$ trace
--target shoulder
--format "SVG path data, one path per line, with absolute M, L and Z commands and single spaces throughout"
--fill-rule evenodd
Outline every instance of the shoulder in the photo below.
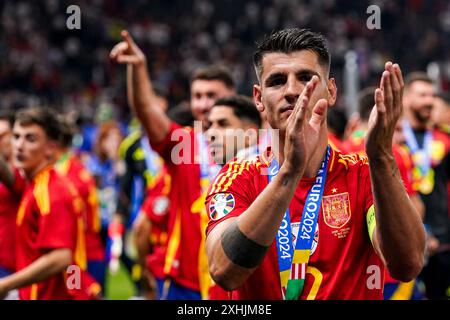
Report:
M 268 164 L 270 163 L 267 158 L 262 155 L 257 155 L 249 159 L 239 158 L 235 158 L 226 164 L 221 170 L 211 185 L 209 194 L 228 191 L 232 186 L 245 184 L 247 182 L 251 182 L 256 178 L 267 173 Z
M 365 155 L 358 153 L 343 153 L 337 150 L 333 150 L 334 160 L 334 161 L 338 167 L 347 171 L 349 171 L 357 169 L 364 167 L 368 167 L 368 157 Z

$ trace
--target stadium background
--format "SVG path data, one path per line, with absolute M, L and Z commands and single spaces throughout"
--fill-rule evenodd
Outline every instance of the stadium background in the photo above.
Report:
M 117 0 L 61 1 L 56 0 L 30 1 L 0 0 L 0 108 L 16 109 L 30 105 L 49 105 L 71 114 L 82 124 L 99 121 L 112 117 L 126 122 L 129 118 L 125 87 L 125 68 L 113 64 L 109 59 L 109 51 L 120 39 L 120 31 L 126 27 L 147 56 L 152 80 L 160 87 L 165 89 L 171 107 L 189 98 L 189 76 L 194 69 L 213 63 L 224 63 L 232 70 L 238 85 L 239 93 L 250 95 L 255 78 L 252 62 L 252 53 L 258 40 L 271 30 L 290 26 L 307 27 L 325 34 L 328 39 L 332 55 L 332 72 L 342 96 L 337 106 L 350 113 L 354 102 L 353 91 L 377 82 L 386 60 L 399 62 L 404 74 L 416 70 L 424 70 L 435 80 L 441 90 L 450 90 L 450 0 L 355 1 L 335 0 L 298 1 L 292 0 L 260 0 L 256 1 L 228 0 L 210 1 L 206 0 L 134 1 Z M 134 294 L 134 289 L 124 273 L 111 277 L 106 290 L 106 297 L 118 299 L 128 298 Z M 81 30 L 70 30 L 66 28 L 67 7 L 74 4 L 81 8 Z M 367 29 L 366 22 L 370 15 L 366 11 L 369 5 L 378 5 L 381 10 L 381 29 Z

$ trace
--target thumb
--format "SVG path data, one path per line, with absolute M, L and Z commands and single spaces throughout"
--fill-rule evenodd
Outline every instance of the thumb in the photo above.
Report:
M 326 99 L 320 99 L 315 105 L 312 111 L 312 115 L 310 121 L 310 125 L 318 128 L 323 124 L 325 120 L 327 115 L 328 103 Z

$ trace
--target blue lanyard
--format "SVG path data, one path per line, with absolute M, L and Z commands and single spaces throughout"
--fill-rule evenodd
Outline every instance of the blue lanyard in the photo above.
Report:
M 413 155 L 422 153 L 424 155 L 418 161 L 418 157 L 413 157 L 414 161 L 414 165 L 419 168 L 422 175 L 426 175 L 431 167 L 431 162 L 432 140 L 432 134 L 430 130 L 426 130 L 424 141 L 422 148 L 419 148 L 418 142 L 410 125 L 407 121 L 403 121 L 403 128 L 407 145 Z
M 294 276 L 294 272 L 290 272 L 293 264 L 305 264 L 303 270 L 306 270 L 306 265 L 309 261 L 309 257 L 317 224 L 322 196 L 326 180 L 327 165 L 330 157 L 330 147 L 328 144 L 326 155 L 316 176 L 315 182 L 308 193 L 303 210 L 300 224 L 297 235 L 295 235 L 297 239 L 294 253 L 292 230 L 290 220 L 289 206 L 286 211 L 276 236 L 276 241 L 280 274 L 282 290 L 287 287 L 288 280 Z M 273 177 L 277 175 L 279 168 L 277 161 L 273 159 L 269 167 L 269 183 L 272 181 Z M 303 279 L 305 278 L 305 271 L 297 276 Z

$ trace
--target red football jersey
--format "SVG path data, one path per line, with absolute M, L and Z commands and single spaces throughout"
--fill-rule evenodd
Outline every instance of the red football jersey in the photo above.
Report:
M 167 169 L 164 165 L 163 169 L 157 177 L 155 177 L 154 184 L 150 186 L 147 191 L 147 195 L 141 209 L 142 213 L 146 215 L 151 222 L 150 240 L 152 247 L 152 252 L 147 257 L 147 267 L 154 276 L 160 279 L 164 279 L 164 267 L 167 244 L 167 233 L 168 213 L 170 206 L 169 197 L 168 199 L 170 188 L 170 176 L 167 172 Z
M 345 155 L 332 149 L 329 162 L 316 232 L 306 273 L 305 286 L 300 299 L 382 299 L 384 268 L 383 263 L 377 255 L 370 241 L 366 219 L 366 215 L 373 202 L 368 163 L 367 158 L 355 154 Z M 252 203 L 268 184 L 267 169 L 271 160 L 263 154 L 250 161 L 233 161 L 226 165 L 211 186 L 205 203 L 211 218 L 207 230 L 207 234 L 219 223 L 225 219 L 241 215 Z M 262 263 L 238 290 L 232 292 L 232 299 L 281 299 L 280 276 L 278 266 L 277 249 L 274 241 Z M 315 178 L 306 178 L 301 180 L 289 207 L 293 230 L 298 227 L 307 194 L 314 182 Z M 379 280 L 376 286 L 370 286 L 371 278 L 375 274 Z
M 201 267 L 199 263 L 200 255 L 204 254 L 200 248 L 202 241 L 201 215 L 205 208 L 197 203 L 203 204 L 202 197 L 201 177 L 200 164 L 194 162 L 196 158 L 194 145 L 196 140 L 194 129 L 184 128 L 173 122 L 167 135 L 159 144 L 151 143 L 152 148 L 159 153 L 167 167 L 172 183 L 169 195 L 170 207 L 168 221 L 168 236 L 167 251 L 164 268 L 164 274 L 178 284 L 193 290 L 200 291 L 200 280 L 199 275 Z M 173 138 L 177 141 L 172 141 L 172 135 L 178 128 L 180 135 L 175 133 Z M 185 159 L 185 163 L 174 163 L 174 160 L 179 162 L 181 158 Z M 185 154 L 186 150 L 181 148 L 182 144 L 190 154 Z M 172 152 L 176 159 L 172 159 Z
M 83 201 L 85 209 L 85 216 L 86 234 L 85 232 L 87 259 L 90 260 L 104 260 L 104 250 L 100 235 L 100 227 L 101 229 L 99 206 L 95 181 L 93 177 L 85 168 L 82 162 L 73 154 L 67 154 L 69 155 L 56 164 L 55 167 L 59 173 L 66 177 L 74 186 L 77 190 L 79 195 Z
M 338 150 L 342 152 L 345 152 L 345 149 L 342 141 L 334 134 L 330 132 L 328 132 L 328 142 L 333 149 Z
M 74 263 L 82 269 L 86 269 L 86 259 L 84 237 L 84 226 L 81 214 L 83 205 L 69 181 L 59 175 L 51 167 L 39 172 L 27 186 L 23 195 L 17 215 L 16 244 L 16 256 L 17 270 L 23 270 L 49 250 L 61 248 L 68 248 L 72 250 Z M 66 286 L 66 273 L 62 272 L 42 281 L 19 289 L 20 300 L 48 299 L 73 299 Z
M 15 179 L 15 183 L 11 190 L 2 184 L 0 182 L 0 267 L 8 269 L 11 273 L 15 271 L 15 242 L 16 216 L 20 201 L 21 196 L 25 188 L 25 179 L 20 174 L 18 170 L 14 170 Z
M 412 175 L 413 165 L 411 156 L 405 149 L 400 146 L 394 144 L 392 147 L 393 154 L 395 158 L 402 180 L 408 195 L 412 195 L 417 194 L 413 187 L 412 179 Z M 351 136 L 343 145 L 345 152 L 352 153 L 357 153 L 365 156 L 365 143 L 364 138 L 361 134 L 361 131 L 358 131 L 359 135 Z

